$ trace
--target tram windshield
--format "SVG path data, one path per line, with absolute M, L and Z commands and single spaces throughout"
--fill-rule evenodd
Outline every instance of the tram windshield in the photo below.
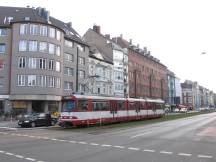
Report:
M 72 101 L 64 101 L 63 106 L 63 111 L 66 112 L 70 112 L 74 110 L 75 108 L 75 101 L 71 100 Z

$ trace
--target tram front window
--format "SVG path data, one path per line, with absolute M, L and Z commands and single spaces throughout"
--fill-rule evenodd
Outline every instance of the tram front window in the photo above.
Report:
M 66 112 L 70 112 L 74 110 L 75 108 L 75 101 L 65 101 L 63 105 L 63 111 Z

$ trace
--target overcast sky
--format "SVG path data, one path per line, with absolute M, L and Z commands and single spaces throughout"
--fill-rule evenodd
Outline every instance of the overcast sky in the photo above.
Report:
M 75 0 L 5 0 L 1 0 L 1 6 L 7 6 L 26 7 L 27 5 L 35 7 L 44 7 L 50 11 L 50 15 L 65 22 L 71 22 L 74 29 L 82 36 L 88 28 L 92 28 L 93 24 L 100 25 L 102 34 L 111 34 L 111 37 L 119 36 L 121 33 L 126 40 L 132 39 L 134 44 L 138 44 L 142 47 L 146 46 L 153 56 L 157 58 L 179 77 L 182 83 L 186 79 L 196 81 L 201 85 L 216 92 L 216 66 L 215 62 L 216 48 L 216 4 L 215 0 Z M 206 54 L 202 56 L 201 52 L 206 52 Z

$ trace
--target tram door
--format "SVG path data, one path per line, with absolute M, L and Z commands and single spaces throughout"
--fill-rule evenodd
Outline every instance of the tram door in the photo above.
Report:
M 111 100 L 110 103 L 110 113 L 112 114 L 113 120 L 113 121 L 117 120 L 118 113 L 117 112 L 117 101 L 115 101 Z
M 140 111 L 140 106 L 141 106 L 139 101 L 135 101 L 134 104 L 135 109 L 137 116 L 137 118 L 139 118 L 141 114 Z

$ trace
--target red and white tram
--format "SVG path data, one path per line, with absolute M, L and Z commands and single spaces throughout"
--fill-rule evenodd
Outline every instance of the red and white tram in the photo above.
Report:
M 68 126 L 72 126 L 87 125 L 101 123 L 111 123 L 118 122 L 135 120 L 139 120 L 147 118 L 156 118 L 164 116 L 164 108 L 163 110 L 164 101 L 160 99 L 144 99 L 126 98 L 108 97 L 96 96 L 76 95 L 71 96 L 67 96 L 63 97 L 63 110 L 61 113 L 59 125 L 63 127 Z

